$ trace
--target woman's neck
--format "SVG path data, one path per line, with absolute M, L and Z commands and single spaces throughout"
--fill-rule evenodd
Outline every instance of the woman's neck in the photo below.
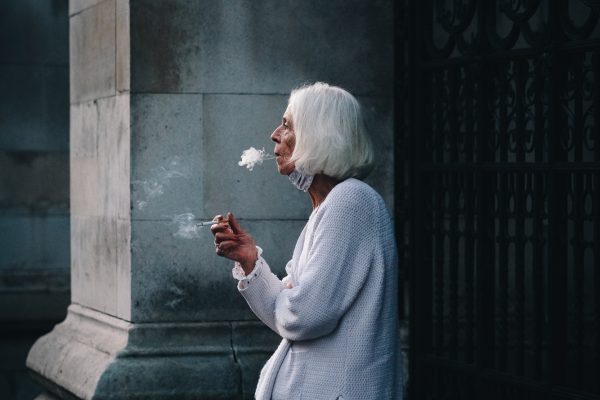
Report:
M 311 201 L 313 209 L 317 207 L 324 201 L 329 192 L 341 181 L 334 178 L 321 174 L 318 174 L 314 176 L 311 186 L 308 191 Z

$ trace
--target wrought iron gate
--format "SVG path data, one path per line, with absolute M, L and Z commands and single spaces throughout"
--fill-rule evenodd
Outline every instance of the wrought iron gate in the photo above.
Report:
M 404 0 L 396 9 L 397 133 L 396 148 L 397 215 L 401 258 L 410 275 L 410 399 L 600 399 L 600 29 L 598 0 Z

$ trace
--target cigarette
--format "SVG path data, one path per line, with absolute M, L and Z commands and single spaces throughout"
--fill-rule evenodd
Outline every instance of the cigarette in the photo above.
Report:
M 223 220 L 215 221 L 216 220 L 200 222 L 195 224 L 197 226 L 211 226 L 214 224 L 221 223 L 223 222 L 228 223 L 228 220 L 226 219 L 221 219 Z

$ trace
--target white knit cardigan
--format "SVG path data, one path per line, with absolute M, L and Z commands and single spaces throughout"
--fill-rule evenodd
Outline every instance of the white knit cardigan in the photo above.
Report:
M 285 268 L 288 275 L 282 281 L 276 277 L 261 256 L 252 273 L 238 284 L 238 289 L 258 318 L 283 338 L 278 348 L 262 369 L 255 396 L 259 400 L 270 400 L 275 393 L 286 393 L 286 400 L 299 399 L 309 400 L 332 399 L 382 400 L 402 398 L 402 377 L 397 319 L 397 255 L 391 220 L 382 199 L 370 186 L 356 179 L 347 179 L 334 187 L 325 200 L 311 215 L 295 246 L 292 258 Z

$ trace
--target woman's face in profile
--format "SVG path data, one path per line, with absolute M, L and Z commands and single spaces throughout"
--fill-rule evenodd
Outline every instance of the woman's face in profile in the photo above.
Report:
M 290 112 L 287 109 L 282 118 L 282 122 L 274 131 L 271 135 L 271 139 L 275 142 L 275 147 L 274 152 L 279 173 L 283 175 L 289 175 L 295 168 L 294 163 L 289 162 L 295 146 L 295 135 L 293 129 L 293 123 Z

